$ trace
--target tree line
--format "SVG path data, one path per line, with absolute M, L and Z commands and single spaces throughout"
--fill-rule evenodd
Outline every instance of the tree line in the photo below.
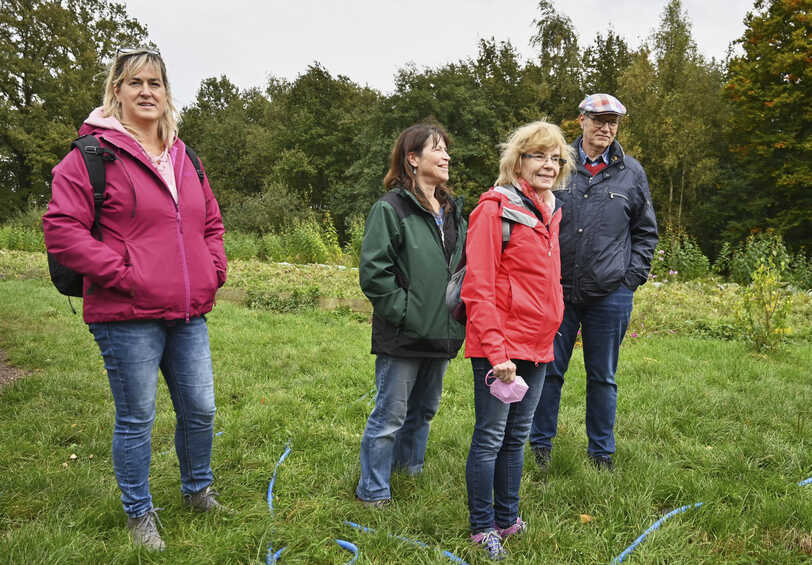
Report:
M 690 19 L 680 0 L 671 0 L 664 6 L 657 30 L 636 50 L 611 29 L 597 34 L 589 45 L 580 46 L 571 20 L 548 0 L 539 0 L 531 42 L 537 56 L 524 61 L 509 40 L 481 39 L 473 56 L 435 68 L 401 67 L 396 76 L 394 92 L 390 96 L 357 84 L 315 62 L 294 80 L 271 77 L 263 88 L 240 89 L 224 76 L 203 79 L 194 102 L 182 110 L 180 136 L 200 153 L 230 228 L 269 234 L 303 219 L 320 219 L 329 213 L 341 237 L 381 194 L 391 146 L 400 130 L 423 119 L 442 123 L 452 136 L 452 189 L 464 197 L 468 212 L 498 173 L 499 144 L 516 126 L 542 117 L 560 125 L 571 140 L 578 136 L 577 107 L 586 92 L 613 92 L 629 108 L 617 138 L 645 166 L 660 224 L 692 236 L 708 256 L 714 257 L 725 243 L 737 243 L 756 230 L 772 230 L 796 250 L 812 248 L 812 171 L 810 153 L 812 82 L 812 0 L 756 0 L 745 18 L 745 31 L 723 62 L 703 57 L 694 41 Z M 0 222 L 30 207 L 47 204 L 51 167 L 65 154 L 83 119 L 100 101 L 104 67 L 119 45 L 147 44 L 148 30 L 113 0 L 0 0 L 0 119 L 5 125 L 0 135 Z

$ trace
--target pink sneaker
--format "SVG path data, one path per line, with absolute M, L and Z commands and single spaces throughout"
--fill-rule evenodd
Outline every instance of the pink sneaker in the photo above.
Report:
M 516 522 L 512 525 L 506 528 L 500 528 L 496 525 L 496 529 L 500 536 L 503 540 L 512 535 L 520 535 L 527 530 L 527 523 L 522 520 L 521 517 L 517 517 Z

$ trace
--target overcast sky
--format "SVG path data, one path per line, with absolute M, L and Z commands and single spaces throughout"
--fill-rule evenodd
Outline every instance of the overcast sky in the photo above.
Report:
M 125 0 L 129 14 L 147 26 L 150 39 L 159 46 L 166 62 L 176 101 L 180 107 L 192 103 L 203 78 L 225 75 L 240 88 L 263 87 L 271 75 L 293 80 L 317 60 L 334 76 L 345 75 L 359 85 L 367 85 L 386 94 L 392 93 L 396 71 L 411 61 L 419 68 L 434 67 L 476 56 L 479 39 L 509 40 L 526 61 L 535 55 L 528 42 L 533 32 L 532 20 L 537 16 L 538 0 L 230 0 Z M 558 11 L 572 18 L 582 48 L 592 43 L 596 33 L 612 29 L 635 48 L 657 28 L 667 0 L 583 0 L 571 2 L 552 0 Z M 724 59 L 729 43 L 743 35 L 743 17 L 752 8 L 753 0 L 682 0 L 692 24 L 694 38 L 703 56 Z

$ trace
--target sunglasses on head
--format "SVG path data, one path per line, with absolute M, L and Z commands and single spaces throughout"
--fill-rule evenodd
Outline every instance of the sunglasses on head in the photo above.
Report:
M 146 54 L 161 57 L 161 52 L 157 49 L 142 47 L 119 47 L 116 52 L 116 58 L 125 57 L 133 55 Z

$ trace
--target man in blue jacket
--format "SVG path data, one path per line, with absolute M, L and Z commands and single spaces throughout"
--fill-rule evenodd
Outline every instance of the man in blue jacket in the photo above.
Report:
M 564 317 L 554 343 L 555 360 L 550 364 L 529 440 L 541 470 L 546 470 L 550 460 L 553 438 L 556 434 L 561 391 L 564 378 L 579 330 L 582 335 L 584 361 L 587 379 L 586 424 L 589 460 L 600 469 L 612 470 L 615 447 L 614 429 L 617 399 L 616 372 L 620 345 L 624 337 L 632 311 L 634 290 L 647 280 L 654 250 L 658 240 L 657 226 L 646 175 L 639 162 L 626 154 L 615 138 L 626 109 L 617 98 L 608 94 L 591 94 L 581 101 L 579 121 L 583 134 L 573 144 L 578 156 L 577 171 L 568 185 L 555 194 L 563 202 L 560 232 L 561 272 L 565 306 Z

